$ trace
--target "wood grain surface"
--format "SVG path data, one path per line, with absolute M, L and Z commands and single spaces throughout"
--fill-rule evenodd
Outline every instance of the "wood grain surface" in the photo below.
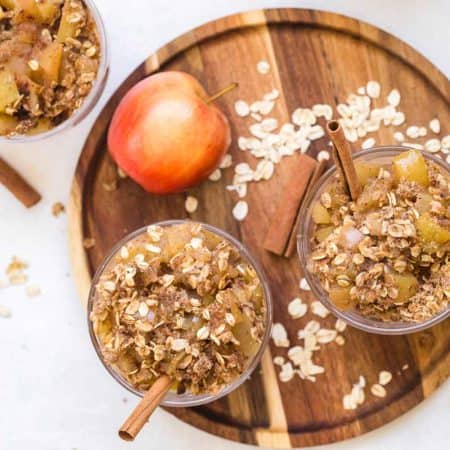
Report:
M 385 32 L 359 21 L 331 13 L 296 9 L 277 9 L 239 14 L 206 24 L 172 41 L 151 56 L 130 75 L 111 98 L 96 121 L 83 148 L 74 179 L 69 210 L 70 218 L 70 244 L 74 273 L 82 301 L 85 306 L 91 276 L 111 247 L 126 234 L 141 226 L 160 220 L 188 217 L 183 207 L 186 194 L 159 197 L 149 195 L 129 179 L 120 180 L 118 189 L 110 192 L 103 186 L 116 178 L 116 169 L 106 151 L 105 138 L 111 115 L 126 91 L 138 81 L 154 71 L 174 69 L 186 71 L 197 77 L 211 94 L 233 81 L 239 82 L 239 88 L 217 101 L 218 105 L 230 118 L 234 138 L 231 150 L 234 161 L 254 163 L 251 156 L 237 149 L 236 136 L 247 135 L 248 119 L 237 118 L 232 108 L 237 99 L 255 100 L 275 87 L 281 94 L 273 114 L 282 123 L 289 120 L 289 115 L 296 107 L 324 103 L 335 105 L 370 79 L 381 81 L 384 95 L 396 86 L 402 93 L 401 107 L 411 124 L 426 125 L 431 118 L 438 116 L 448 135 L 450 120 L 450 86 L 446 77 L 411 47 Z M 342 347 L 328 343 L 314 358 L 327 369 L 314 383 L 297 378 L 289 383 L 278 382 L 278 368 L 272 365 L 272 356 L 286 353 L 272 346 L 263 357 L 262 363 L 247 383 L 227 397 L 209 405 L 188 409 L 169 409 L 178 418 L 203 430 L 231 440 L 268 447 L 286 448 L 328 443 L 353 437 L 379 427 L 411 409 L 434 391 L 450 372 L 449 346 L 449 320 L 433 328 L 415 335 L 391 337 L 368 334 L 349 327 L 345 333 L 346 344 Z M 225 229 L 244 242 L 267 272 L 274 297 L 274 322 L 284 322 L 294 343 L 296 331 L 313 317 L 309 316 L 294 321 L 288 317 L 287 303 L 298 294 L 298 281 L 301 275 L 296 255 L 288 260 L 270 254 L 262 249 L 262 241 L 271 221 L 289 172 L 290 158 L 285 158 L 272 180 L 250 185 L 247 199 L 250 206 L 249 216 L 241 224 L 234 221 L 230 213 L 236 199 L 224 188 L 232 179 L 232 169 L 226 170 L 220 182 L 205 182 L 189 192 L 199 199 L 200 207 L 191 217 Z M 341 400 L 362 373 L 370 384 L 375 382 L 380 370 L 389 370 L 394 374 L 385 398 L 376 398 L 366 391 L 366 401 L 356 411 L 345 411 Z M 385 127 L 374 135 L 378 144 L 392 144 L 392 129 Z M 255 69 L 257 62 L 263 59 L 271 64 L 271 74 L 261 75 Z M 325 138 L 314 142 L 309 152 L 312 156 L 328 145 Z M 84 237 L 93 237 L 97 244 L 87 251 L 81 246 Z M 331 328 L 335 320 L 330 316 L 323 321 Z M 302 298 L 310 300 L 312 295 L 303 293 Z

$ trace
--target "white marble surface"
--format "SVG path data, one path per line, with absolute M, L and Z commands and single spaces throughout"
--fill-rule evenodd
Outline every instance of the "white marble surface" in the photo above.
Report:
M 50 213 L 51 203 L 60 200 L 66 203 L 71 179 L 82 143 L 100 107 L 120 82 L 145 56 L 179 34 L 206 21 L 234 12 L 264 7 L 299 6 L 332 10 L 365 20 L 397 35 L 421 51 L 448 76 L 450 72 L 448 53 L 450 8 L 448 0 L 379 0 L 375 1 L 347 0 L 286 1 L 264 0 L 126 0 L 96 0 L 107 26 L 112 57 L 111 74 L 106 91 L 96 109 L 80 127 L 48 141 L 31 145 L 5 145 L 0 148 L 0 154 L 24 172 L 44 196 L 44 201 L 28 212 L 0 186 L 0 268 L 2 272 L 12 254 L 16 254 L 30 262 L 30 279 L 42 285 L 43 295 L 35 299 L 26 298 L 23 288 L 0 289 L 0 303 L 10 308 L 13 314 L 11 319 L 0 319 L 0 450 L 105 450 L 133 448 L 138 449 L 205 449 L 235 450 L 247 448 L 206 434 L 182 423 L 160 410 L 153 416 L 151 424 L 133 444 L 122 443 L 116 436 L 117 427 L 136 401 L 108 375 L 98 361 L 89 341 L 85 319 L 71 278 L 66 238 L 66 216 L 55 219 Z M 325 449 L 393 449 L 397 450 L 449 448 L 450 381 L 429 399 L 399 419 L 371 433 L 344 443 L 321 447 Z M 124 12 L 124 3 L 134 15 Z

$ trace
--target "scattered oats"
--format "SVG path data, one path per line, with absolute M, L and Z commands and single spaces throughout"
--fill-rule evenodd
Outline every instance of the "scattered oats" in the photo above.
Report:
M 429 126 L 430 129 L 433 133 L 438 134 L 440 133 L 441 125 L 440 127 L 440 122 L 438 118 L 435 118 L 430 121 Z
M 11 310 L 5 306 L 1 305 L 0 306 L 0 317 L 6 318 L 10 318 L 12 315 Z
M 404 142 L 405 138 L 402 132 L 397 131 L 397 132 L 393 133 L 395 134 L 393 135 L 395 140 L 400 143 L 403 142 Z
M 375 143 L 375 139 L 371 137 L 363 141 L 362 145 L 362 149 L 368 149 L 374 147 Z
M 339 346 L 343 346 L 345 343 L 345 338 L 343 336 L 339 335 L 338 335 L 335 340 L 336 342 Z
M 411 138 L 415 139 L 419 137 L 419 127 L 417 126 L 409 126 L 406 131 L 406 135 Z
M 322 161 L 329 160 L 330 158 L 330 153 L 326 150 L 322 150 L 318 152 L 317 159 L 319 162 Z
M 244 151 L 248 149 L 248 144 L 249 140 L 246 138 L 241 136 L 241 137 L 238 138 L 238 146 L 240 150 Z
M 336 321 L 335 325 L 335 329 L 339 332 L 341 333 L 344 332 L 347 326 L 346 322 L 339 318 Z
M 279 96 L 279 92 L 277 89 L 273 89 L 272 91 L 264 95 L 263 98 L 266 101 L 272 101 L 276 100 Z
M 268 62 L 264 60 L 262 60 L 257 63 L 257 70 L 259 73 L 264 75 L 269 73 L 270 69 L 270 66 Z
M 365 385 L 365 381 L 364 377 L 360 376 L 358 383 L 354 384 L 350 394 L 346 394 L 343 398 L 343 405 L 344 409 L 349 410 L 355 409 L 364 402 L 365 398 L 364 389 Z
M 272 338 L 276 347 L 289 347 L 290 344 L 285 327 L 280 323 L 275 323 L 272 328 L 271 335 Z
M 392 119 L 392 125 L 397 126 L 398 126 L 404 123 L 406 118 L 405 119 L 405 114 L 402 112 L 396 112 L 393 118 Z
M 331 106 L 327 104 L 317 104 L 312 107 L 312 110 L 316 117 L 323 117 L 328 121 L 332 119 L 333 115 L 333 111 Z
M 392 375 L 391 372 L 387 371 L 381 371 L 379 374 L 379 378 L 378 383 L 383 386 L 388 384 L 392 379 Z
M 260 125 L 263 132 L 265 132 L 269 133 L 277 129 L 278 125 L 278 123 L 277 119 L 273 118 L 267 118 L 263 120 Z
M 274 172 L 274 165 L 272 161 L 265 160 L 261 160 L 258 164 L 256 168 L 254 176 L 254 180 L 257 181 L 261 179 L 268 180 L 271 178 Z
M 65 212 L 65 207 L 61 202 L 57 202 L 52 205 L 52 214 L 54 217 L 58 217 L 61 213 Z
M 87 237 L 88 238 L 84 238 L 83 242 L 83 246 L 85 249 L 89 249 L 94 247 L 96 243 L 95 239 Z
M 276 356 L 275 358 L 274 356 L 273 362 L 275 365 L 282 366 L 285 362 L 285 358 L 284 358 L 281 356 Z
M 311 310 L 313 314 L 318 316 L 322 318 L 326 318 L 330 312 L 320 301 L 313 301 L 311 304 Z
M 404 142 L 400 144 L 405 147 L 408 147 L 419 150 L 423 150 L 424 148 L 425 147 L 421 144 L 405 142 Z
M 236 220 L 240 221 L 244 220 L 248 213 L 248 205 L 246 201 L 241 201 L 237 202 L 232 211 L 233 216 Z
M 186 211 L 190 214 L 195 212 L 197 210 L 198 206 L 198 200 L 197 198 L 192 196 L 188 196 L 185 201 L 185 207 Z
M 316 122 L 316 117 L 311 109 L 305 108 L 297 108 L 292 114 L 291 120 L 295 125 L 302 126 L 314 125 Z
M 403 370 L 401 371 L 406 371 L 409 367 L 409 365 L 408 364 L 404 364 L 401 369 Z
M 116 181 L 115 179 L 110 181 L 104 182 L 102 184 L 103 189 L 108 192 L 112 192 L 116 190 L 118 187 L 117 179 Z
M 325 133 L 323 127 L 319 125 L 314 125 L 316 126 L 312 126 L 309 131 L 307 137 L 310 140 L 315 140 L 319 139 L 325 135 Z
M 450 149 L 450 135 L 446 135 L 446 136 L 442 138 L 441 143 L 441 147 L 445 149 Z
M 222 174 L 220 169 L 215 169 L 208 177 L 210 181 L 217 181 L 221 179 Z
M 376 81 L 369 81 L 366 86 L 366 91 L 368 96 L 372 98 L 377 98 L 380 96 L 381 88 L 380 84 Z
M 225 169 L 231 167 L 232 163 L 232 158 L 231 154 L 227 153 L 228 154 L 225 154 L 219 166 L 220 169 Z
M 334 341 L 337 337 L 337 332 L 336 330 L 328 329 L 319 329 L 317 333 L 317 342 L 322 344 L 326 344 Z
M 419 127 L 419 130 L 418 131 L 419 137 L 423 137 L 427 135 L 427 128 L 425 127 Z
M 307 291 L 310 291 L 311 289 L 306 279 L 305 278 L 301 278 L 299 284 L 300 289 Z
M 36 297 L 40 295 L 41 294 L 41 290 L 39 286 L 35 284 L 31 284 L 26 287 L 26 295 L 29 297 Z
M 374 396 L 382 398 L 386 396 L 386 391 L 384 387 L 382 385 L 378 384 L 375 384 L 371 386 L 371 392 Z
M 306 314 L 307 310 L 307 305 L 303 303 L 301 299 L 299 298 L 294 298 L 288 305 L 288 312 L 290 316 L 294 319 L 297 319 L 302 317 Z
M 156 225 L 151 225 L 147 227 L 147 234 L 153 242 L 159 242 L 163 233 L 163 229 L 160 227 Z
M 436 153 L 440 151 L 441 147 L 441 143 L 439 139 L 433 138 L 435 139 L 430 139 L 425 142 L 425 150 L 426 150 L 431 153 Z
M 253 112 L 252 111 L 251 116 L 255 121 L 260 122 L 262 120 L 262 116 L 258 113 Z
M 287 362 L 281 366 L 281 370 L 279 374 L 279 380 L 283 382 L 287 382 L 291 380 L 294 376 L 294 372 L 292 364 L 289 362 Z
M 362 86 L 357 89 L 357 93 L 360 95 L 365 95 L 366 93 L 366 88 L 363 86 Z
M 242 100 L 237 100 L 239 101 L 236 101 L 234 106 L 236 111 L 237 115 L 241 117 L 245 117 L 249 115 L 250 113 L 250 108 L 247 102 L 246 102 Z
M 388 94 L 387 99 L 388 103 L 393 106 L 395 107 L 399 105 L 400 103 L 400 94 L 398 90 L 396 89 L 394 89 Z

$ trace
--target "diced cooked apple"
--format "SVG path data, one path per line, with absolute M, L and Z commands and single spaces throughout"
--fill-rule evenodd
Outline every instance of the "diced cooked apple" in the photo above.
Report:
M 330 288 L 329 295 L 330 300 L 340 309 L 345 310 L 351 309 L 352 305 L 352 301 L 350 295 L 350 287 L 332 286 L 334 287 Z
M 416 227 L 421 238 L 425 243 L 429 243 L 444 244 L 450 240 L 450 231 L 442 226 L 434 220 L 428 212 L 426 212 L 419 216 L 416 223 Z
M 50 119 L 46 118 L 41 118 L 43 119 L 39 119 L 36 126 L 28 131 L 27 135 L 34 135 L 39 134 L 45 132 L 49 130 L 53 127 L 53 125 Z
M 355 166 L 357 176 L 362 186 L 365 186 L 370 178 L 375 178 L 378 176 L 380 169 L 379 165 L 369 163 L 361 161 L 356 161 Z
M 4 114 L 0 114 L 0 136 L 4 136 L 9 134 L 13 132 L 18 124 L 18 120 L 14 117 Z
M 45 0 L 37 4 L 38 6 L 43 23 L 50 24 L 58 17 L 62 1 L 58 0 Z
M 4 70 L 0 72 L 0 113 L 4 113 L 8 107 L 12 106 L 20 98 L 20 94 L 17 87 L 13 74 L 8 71 Z
M 313 221 L 317 224 L 330 224 L 331 222 L 331 217 L 328 211 L 323 205 L 318 202 L 315 202 L 312 208 L 312 217 Z
M 62 10 L 62 14 L 58 31 L 57 36 L 57 40 L 63 44 L 68 38 L 75 38 L 77 31 L 79 27 L 79 23 L 70 20 L 70 16 L 77 12 L 78 8 L 74 8 L 71 4 L 71 0 L 66 0 Z
M 24 17 L 28 17 L 33 19 L 40 23 L 42 22 L 42 17 L 36 1 L 34 0 L 14 0 L 17 9 L 22 11 Z
M 247 356 L 251 356 L 257 353 L 259 345 L 251 335 L 251 323 L 246 315 L 243 315 L 243 320 L 235 325 L 232 329 L 233 334 L 240 343 L 240 350 Z
M 394 157 L 393 164 L 393 172 L 397 181 L 403 180 L 415 182 L 425 187 L 429 185 L 428 169 L 424 158 L 420 151 L 412 149 L 404 152 Z
M 53 42 L 46 47 L 40 54 L 38 58 L 39 67 L 37 76 L 45 84 L 57 83 L 59 80 L 59 76 L 63 52 L 63 45 L 58 42 Z
M 0 6 L 8 10 L 11 10 L 15 8 L 15 4 L 14 0 L 0 0 Z
M 407 273 L 399 274 L 395 273 L 391 275 L 398 290 L 398 294 L 394 301 L 396 303 L 401 303 L 405 302 L 417 292 L 418 286 L 418 281 L 416 277 L 411 273 Z
M 332 232 L 334 228 L 333 226 L 327 226 L 319 228 L 315 231 L 315 237 L 316 239 L 319 243 L 325 240 Z

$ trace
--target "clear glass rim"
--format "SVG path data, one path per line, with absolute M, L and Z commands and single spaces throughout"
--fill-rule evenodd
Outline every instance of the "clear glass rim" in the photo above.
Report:
M 344 311 L 337 308 L 329 298 L 327 293 L 316 276 L 310 273 L 307 268 L 307 263 L 309 255 L 309 243 L 310 237 L 307 232 L 310 216 L 308 212 L 312 203 L 316 198 L 321 187 L 329 182 L 336 172 L 336 166 L 334 165 L 324 173 L 317 182 L 315 189 L 309 189 L 305 199 L 301 206 L 299 215 L 305 219 L 301 221 L 297 236 L 297 250 L 303 273 L 314 295 L 336 316 L 354 327 L 364 331 L 376 334 L 391 335 L 397 335 L 408 334 L 424 330 L 437 324 L 450 316 L 450 307 L 426 321 L 418 323 L 400 322 L 383 322 L 367 318 L 356 312 L 352 311 Z M 376 158 L 394 156 L 412 148 L 404 146 L 382 146 L 356 152 L 353 154 L 354 159 L 363 159 L 369 156 Z M 426 158 L 434 162 L 447 171 L 450 170 L 449 165 L 443 160 L 431 154 L 425 152 L 421 152 Z
M 228 394 L 237 388 L 248 379 L 260 361 L 269 341 L 272 323 L 272 298 L 267 279 L 260 265 L 253 257 L 242 243 L 225 231 L 211 225 L 201 222 L 181 219 L 179 220 L 168 220 L 153 223 L 140 228 L 132 232 L 119 241 L 110 251 L 99 266 L 94 275 L 89 293 L 87 311 L 87 319 L 90 338 L 98 357 L 102 364 L 112 377 L 130 392 L 142 398 L 144 393 L 134 388 L 117 372 L 109 365 L 104 360 L 102 356 L 99 343 L 93 329 L 93 325 L 90 319 L 90 315 L 93 306 L 96 290 L 96 286 L 105 269 L 123 245 L 145 233 L 149 225 L 165 227 L 178 224 L 187 223 L 198 223 L 205 229 L 224 238 L 234 245 L 255 270 L 260 280 L 263 287 L 266 305 L 266 326 L 263 338 L 259 349 L 243 373 L 232 382 L 216 394 L 207 394 L 195 395 L 187 394 L 179 395 L 171 393 L 167 395 L 175 397 L 171 399 L 166 398 L 161 402 L 161 406 L 170 407 L 186 407 L 197 406 L 212 402 Z
M 109 71 L 109 51 L 105 26 L 101 16 L 93 0 L 82 0 L 87 6 L 97 26 L 101 50 L 100 62 L 96 79 L 89 93 L 79 108 L 66 120 L 55 127 L 45 132 L 34 135 L 26 135 L 0 136 L 0 143 L 24 143 L 40 141 L 60 133 L 67 129 L 77 125 L 86 117 L 95 106 L 103 91 L 106 83 Z

